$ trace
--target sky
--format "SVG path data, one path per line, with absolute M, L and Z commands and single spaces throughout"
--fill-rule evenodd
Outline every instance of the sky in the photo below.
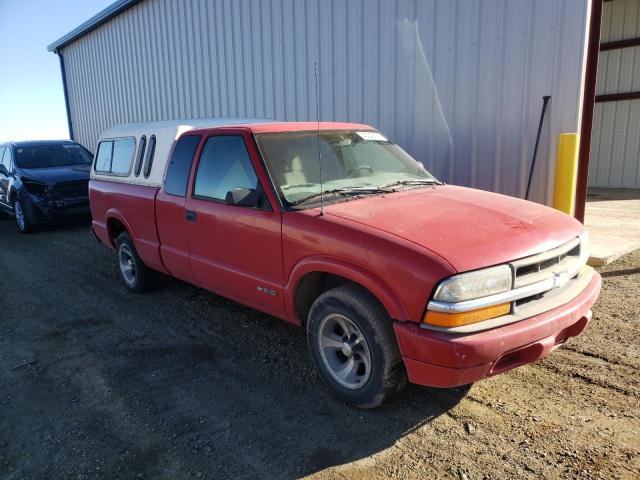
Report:
M 47 46 L 79 25 L 109 5 L 116 0 L 0 0 L 0 141 L 34 139 L 69 139 L 60 68 L 58 56 L 47 51 Z

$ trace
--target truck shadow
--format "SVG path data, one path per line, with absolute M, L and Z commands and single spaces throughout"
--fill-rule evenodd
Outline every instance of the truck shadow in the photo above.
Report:
M 216 478 L 298 478 L 369 457 L 390 448 L 405 436 L 422 428 L 457 405 L 469 389 L 444 390 L 408 385 L 405 391 L 393 402 L 374 410 L 359 410 L 334 399 L 312 373 L 284 362 L 252 363 L 268 352 L 256 351 L 257 356 L 240 365 L 240 371 L 228 362 L 233 359 L 237 366 L 239 357 L 230 352 L 202 345 L 173 345 L 147 348 L 132 354 L 128 352 L 127 371 L 134 372 L 145 389 L 135 388 L 125 396 L 135 396 L 153 412 L 158 412 L 161 418 L 148 419 L 140 410 L 133 415 L 143 422 L 162 420 L 166 426 L 165 438 L 152 442 L 161 449 L 159 455 L 175 457 L 173 463 L 191 463 L 193 470 L 210 472 Z M 144 466 L 145 477 L 155 478 L 164 473 L 153 460 Z M 134 441 L 127 449 L 136 453 L 136 458 L 145 458 L 152 453 Z M 127 443 L 121 432 L 104 432 L 104 425 L 96 435 L 119 438 L 118 443 Z M 133 358 L 139 355 L 145 356 L 144 366 Z M 191 459 L 191 452 L 207 454 Z M 175 444 L 186 446 L 185 450 L 176 451 Z M 152 438 L 158 436 L 158 431 L 149 434 Z
M 27 245 L 17 252 L 48 276 L 66 275 L 56 288 L 42 288 L 25 314 L 18 306 L 22 290 L 12 289 L 6 314 L 20 325 L 20 335 L 12 334 L 15 364 L 34 358 L 39 362 L 3 373 L 12 386 L 10 403 L 20 414 L 3 416 L 2 430 L 13 435 L 3 452 L 6 464 L 30 478 L 47 469 L 52 477 L 82 474 L 95 479 L 95 473 L 76 452 L 86 452 L 100 467 L 100 478 L 297 478 L 366 458 L 393 447 L 403 437 L 428 425 L 460 402 L 467 390 L 443 390 L 410 386 L 392 403 L 370 411 L 356 409 L 333 398 L 320 380 L 309 359 L 304 330 L 176 280 L 165 280 L 158 289 L 143 296 L 130 293 L 119 283 L 111 252 L 99 246 L 83 226 L 64 226 L 51 235 L 62 245 L 78 245 L 67 254 L 81 259 L 77 265 L 67 259 L 51 268 L 47 259 L 34 254 L 37 243 L 23 241 L 17 234 L 5 236 L 17 245 Z M 26 458 L 23 445 L 32 445 Z M 57 441 L 37 440 L 49 436 Z
M 308 452 L 301 466 L 304 476 L 335 466 L 345 464 L 368 457 L 391 447 L 404 436 L 425 427 L 433 420 L 447 412 L 460 402 L 469 388 L 450 390 L 435 389 L 410 385 L 403 395 L 394 402 L 377 410 L 361 412 L 358 430 L 347 433 L 348 439 L 315 446 Z M 327 424 L 326 429 L 333 432 L 335 426 Z
M 191 323 L 182 303 L 182 326 L 192 330 L 180 339 L 157 331 L 159 337 L 128 342 L 120 347 L 116 355 L 124 361 L 112 377 L 124 382 L 120 389 L 138 397 L 155 411 L 162 412 L 162 418 L 175 441 L 199 452 L 209 452 L 193 461 L 202 469 L 216 475 L 246 478 L 296 478 L 369 457 L 392 446 L 404 436 L 428 425 L 432 421 L 450 410 L 462 400 L 470 388 L 440 389 L 410 385 L 391 403 L 374 410 L 360 410 L 334 399 L 322 383 L 310 363 L 303 329 L 264 315 L 251 309 L 173 280 L 167 280 L 154 297 L 165 299 L 180 297 L 200 316 Z M 150 468 L 144 472 L 153 477 L 162 472 Z M 164 315 L 172 315 L 169 304 L 162 308 Z M 131 374 L 135 375 L 136 381 L 125 380 Z M 166 454 L 172 454 L 168 445 Z

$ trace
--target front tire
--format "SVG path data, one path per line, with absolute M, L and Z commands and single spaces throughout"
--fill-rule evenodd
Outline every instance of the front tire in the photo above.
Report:
M 307 325 L 307 338 L 312 360 L 322 379 L 336 397 L 345 402 L 360 408 L 375 408 L 395 397 L 407 383 L 406 373 L 388 314 L 375 298 L 364 289 L 356 285 L 344 285 L 323 293 L 314 303 L 309 314 Z
M 25 202 L 19 198 L 15 198 L 13 204 L 14 216 L 16 223 L 17 228 L 21 233 L 26 234 L 32 233 L 35 229 L 35 222 L 34 222 L 31 214 L 31 210 Z
M 150 290 L 155 286 L 157 279 L 157 273 L 153 270 L 146 266 L 140 258 L 128 233 L 124 232 L 118 236 L 116 243 L 116 257 L 119 269 L 120 275 L 126 287 L 131 291 L 137 293 L 144 293 Z

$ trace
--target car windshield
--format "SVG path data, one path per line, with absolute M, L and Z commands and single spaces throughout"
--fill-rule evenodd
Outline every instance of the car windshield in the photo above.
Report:
M 341 199 L 348 195 L 359 195 L 389 191 L 401 187 L 406 188 L 439 183 L 424 167 L 401 148 L 387 139 L 380 133 L 373 131 L 342 130 L 338 131 L 312 131 L 256 134 L 256 139 L 272 179 L 285 202 L 290 205 L 297 205 L 320 197 L 320 181 L 322 177 L 322 190 L 326 200 Z
M 52 144 L 48 145 L 24 146 L 17 147 L 15 160 L 18 167 L 27 169 L 32 168 L 42 168 L 62 166 L 84 165 L 88 165 L 92 163 L 92 155 L 85 149 L 81 146 L 76 144 Z

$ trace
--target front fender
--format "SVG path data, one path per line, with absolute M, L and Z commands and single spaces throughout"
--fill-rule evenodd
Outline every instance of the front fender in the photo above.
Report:
M 295 312 L 295 296 L 299 283 L 306 274 L 320 272 L 334 274 L 345 278 L 364 287 L 376 297 L 384 307 L 391 318 L 398 320 L 409 320 L 409 315 L 391 286 L 387 284 L 371 271 L 355 263 L 327 256 L 312 256 L 299 261 L 292 270 L 285 288 L 285 306 L 287 314 L 292 322 L 301 323 Z

